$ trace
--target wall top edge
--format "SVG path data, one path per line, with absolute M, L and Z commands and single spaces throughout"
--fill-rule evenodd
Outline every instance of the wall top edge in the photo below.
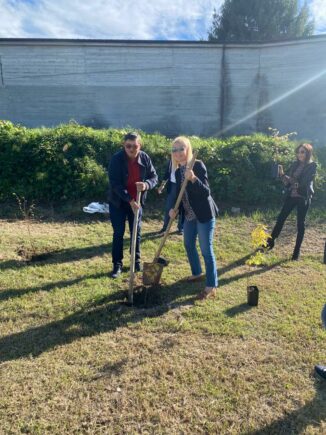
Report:
M 0 46 L 32 46 L 85 46 L 105 46 L 128 47 L 134 46 L 151 47 L 155 47 L 159 46 L 166 47 L 193 47 L 220 48 L 224 47 L 232 49 L 233 48 L 255 48 L 281 46 L 308 44 L 322 42 L 326 42 L 326 34 L 324 35 L 317 35 L 307 38 L 301 38 L 276 42 L 262 43 L 241 43 L 231 44 L 233 43 L 224 44 L 207 41 L 189 41 L 171 40 L 167 41 L 149 40 L 127 40 L 93 39 L 56 39 L 34 38 L 0 38 Z

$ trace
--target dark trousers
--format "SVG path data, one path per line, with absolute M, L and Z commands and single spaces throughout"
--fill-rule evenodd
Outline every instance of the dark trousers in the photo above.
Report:
M 287 218 L 293 209 L 296 208 L 297 210 L 297 235 L 295 249 L 296 252 L 299 252 L 304 237 L 305 229 L 305 220 L 308 209 L 310 204 L 310 200 L 307 201 L 303 198 L 297 198 L 287 197 L 284 203 L 274 228 L 271 235 L 273 239 L 276 239 L 279 235 Z
M 110 209 L 110 217 L 113 228 L 112 260 L 113 264 L 123 266 L 123 241 L 125 230 L 125 226 L 126 220 L 128 220 L 130 235 L 132 235 L 133 224 L 134 220 L 134 214 L 131 207 L 129 203 L 123 203 L 119 208 L 115 207 L 112 203 L 109 203 Z M 140 263 L 140 249 L 141 229 L 142 207 L 139 212 L 139 216 L 137 230 L 135 263 Z

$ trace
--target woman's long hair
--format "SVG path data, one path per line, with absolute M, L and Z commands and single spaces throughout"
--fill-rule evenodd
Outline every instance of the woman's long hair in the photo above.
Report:
M 305 164 L 309 163 L 312 161 L 312 157 L 313 147 L 311 144 L 307 143 L 303 143 L 299 145 L 298 145 L 295 151 L 296 155 L 301 147 L 302 148 L 305 150 L 306 157 L 305 158 Z
M 190 141 L 187 137 L 183 136 L 178 136 L 180 137 L 175 138 L 172 143 L 172 147 L 173 147 L 178 144 L 184 146 L 186 149 L 187 162 L 190 162 L 193 156 L 192 146 Z M 174 153 L 171 153 L 172 169 L 176 170 L 178 166 L 178 164 L 175 158 L 174 157 Z

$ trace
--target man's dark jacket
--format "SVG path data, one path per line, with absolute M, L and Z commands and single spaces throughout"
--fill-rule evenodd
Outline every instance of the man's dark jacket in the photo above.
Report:
M 129 203 L 132 199 L 127 190 L 128 170 L 128 158 L 124 149 L 119 151 L 113 155 L 109 164 L 108 172 L 110 185 L 109 188 L 109 202 L 113 204 L 115 207 L 119 208 L 123 202 Z M 148 186 L 149 191 L 157 185 L 158 178 L 154 167 L 149 156 L 144 151 L 140 151 L 137 157 L 140 170 L 140 181 L 145 182 Z M 147 191 L 143 191 L 141 197 L 141 205 L 143 206 L 145 202 L 147 194 Z
M 188 181 L 186 189 L 190 205 L 194 212 L 198 221 L 201 223 L 207 222 L 218 215 L 218 208 L 211 195 L 211 194 L 208 182 L 207 170 L 203 162 L 199 160 L 196 160 L 193 169 L 193 171 L 197 178 L 195 182 Z M 179 167 L 176 172 L 177 196 L 181 188 L 181 175 Z M 179 208 L 183 209 L 182 201 Z

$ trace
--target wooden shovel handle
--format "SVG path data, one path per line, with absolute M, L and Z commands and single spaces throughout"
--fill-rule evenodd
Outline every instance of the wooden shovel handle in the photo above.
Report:
M 129 284 L 128 299 L 129 303 L 133 304 L 133 286 L 134 282 L 135 266 L 135 257 L 136 243 L 137 231 L 139 216 L 139 210 L 138 208 L 134 215 L 133 228 L 131 238 L 131 249 L 130 270 Z M 141 193 L 140 191 L 137 191 L 136 202 L 139 206 L 140 205 L 140 201 Z
M 154 258 L 154 262 L 158 259 L 168 236 L 173 222 L 175 218 L 175 217 L 171 218 L 171 216 L 166 230 Z M 183 182 L 178 196 L 174 207 L 174 212 L 177 213 L 184 193 L 187 185 L 188 180 L 185 178 Z M 198 153 L 197 151 L 193 151 L 193 156 L 190 162 L 188 163 L 187 167 L 192 170 Z

